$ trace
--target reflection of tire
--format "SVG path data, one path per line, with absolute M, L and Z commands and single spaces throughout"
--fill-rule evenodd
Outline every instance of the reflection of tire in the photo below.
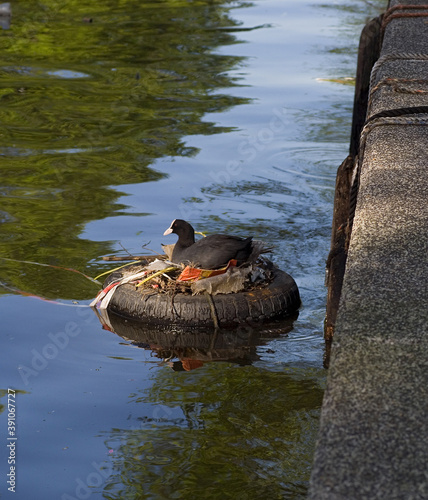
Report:
M 126 284 L 120 286 L 113 295 L 108 307 L 111 311 L 122 316 L 141 320 L 147 323 L 162 325 L 172 324 L 187 326 L 214 326 L 214 313 L 220 326 L 236 326 L 242 323 L 263 321 L 288 316 L 297 311 L 300 305 L 300 298 L 298 288 L 292 277 L 279 269 L 274 269 L 272 282 L 265 287 L 242 292 L 209 296 L 205 295 L 193 295 L 182 293 L 171 294 L 138 290 L 134 285 Z M 107 278 L 104 286 L 121 277 L 121 272 L 115 272 Z

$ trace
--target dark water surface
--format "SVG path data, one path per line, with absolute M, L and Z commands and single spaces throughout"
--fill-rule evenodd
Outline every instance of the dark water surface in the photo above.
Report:
M 259 499 L 304 498 L 310 473 L 324 383 L 322 325 L 325 311 L 324 264 L 329 245 L 335 172 L 348 150 L 353 93 L 358 37 L 365 20 L 378 14 L 385 2 L 357 0 L 296 2 L 291 0 L 221 1 L 31 1 L 14 2 L 10 29 L 0 31 L 0 308 L 1 320 L 0 383 L 0 498 L 30 499 Z M 254 235 L 275 246 L 274 261 L 296 279 L 304 302 L 297 319 L 260 332 L 246 330 L 213 338 L 203 332 L 186 335 L 137 329 L 115 322 L 117 334 L 104 330 L 88 305 L 100 287 L 68 267 L 92 277 L 115 266 L 102 260 L 104 254 L 147 253 L 142 244 L 159 252 L 161 244 L 175 241 L 161 235 L 175 217 L 189 219 L 198 230 Z M 16 460 L 16 494 L 8 491 L 9 460 Z M 8 416 L 17 415 L 16 442 L 8 432 Z

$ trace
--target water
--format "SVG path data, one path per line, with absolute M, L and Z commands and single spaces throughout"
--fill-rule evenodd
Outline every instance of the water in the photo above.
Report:
M 98 498 L 119 499 L 226 498 L 248 500 L 270 498 L 304 498 L 307 489 L 324 385 L 322 325 L 325 311 L 324 266 L 329 246 L 335 171 L 348 152 L 353 95 L 352 78 L 355 72 L 358 39 L 363 23 L 386 6 L 381 1 L 345 0 L 340 2 L 259 0 L 252 2 L 100 1 L 88 4 L 47 0 L 42 4 L 26 1 L 14 4 L 10 30 L 1 31 L 0 210 L 0 306 L 1 316 L 0 455 L 1 469 L 9 472 L 7 438 L 8 388 L 16 392 L 17 434 L 15 499 Z M 274 261 L 298 281 L 303 303 L 297 319 L 252 336 L 218 337 L 215 350 L 206 348 L 211 339 L 201 332 L 188 339 L 144 330 L 139 332 L 117 324 L 117 334 L 103 329 L 88 305 L 99 288 L 81 275 L 61 268 L 72 268 L 92 277 L 113 267 L 101 256 L 128 253 L 141 254 L 174 240 L 161 235 L 175 217 L 189 219 L 198 231 L 252 234 L 275 246 Z M 0 483 L 2 498 L 11 496 L 4 474 Z

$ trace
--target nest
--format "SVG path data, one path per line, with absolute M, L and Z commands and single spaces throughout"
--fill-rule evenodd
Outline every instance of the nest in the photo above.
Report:
M 175 266 L 164 260 L 157 260 L 147 265 L 136 264 L 121 270 L 123 278 L 127 279 L 132 278 L 127 283 L 134 284 L 137 289 L 145 294 L 154 292 L 174 295 L 180 293 L 194 295 L 207 292 L 212 295 L 229 293 L 233 293 L 266 287 L 273 279 L 272 271 L 275 267 L 273 263 L 267 259 L 261 257 L 255 262 L 237 267 L 232 264 L 220 270 L 205 270 L 194 268 L 190 266 L 182 267 Z M 133 280 L 132 276 L 137 276 Z

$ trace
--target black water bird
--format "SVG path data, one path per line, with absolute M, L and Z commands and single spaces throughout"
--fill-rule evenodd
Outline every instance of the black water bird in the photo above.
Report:
M 174 263 L 190 264 L 194 267 L 206 269 L 216 269 L 227 265 L 230 260 L 236 259 L 238 266 L 250 259 L 255 249 L 252 237 L 244 238 L 236 236 L 221 234 L 216 234 L 207 236 L 195 242 L 195 232 L 192 226 L 186 221 L 179 219 L 175 219 L 164 233 L 166 235 L 173 233 L 178 234 L 178 239 L 174 247 L 171 259 Z

